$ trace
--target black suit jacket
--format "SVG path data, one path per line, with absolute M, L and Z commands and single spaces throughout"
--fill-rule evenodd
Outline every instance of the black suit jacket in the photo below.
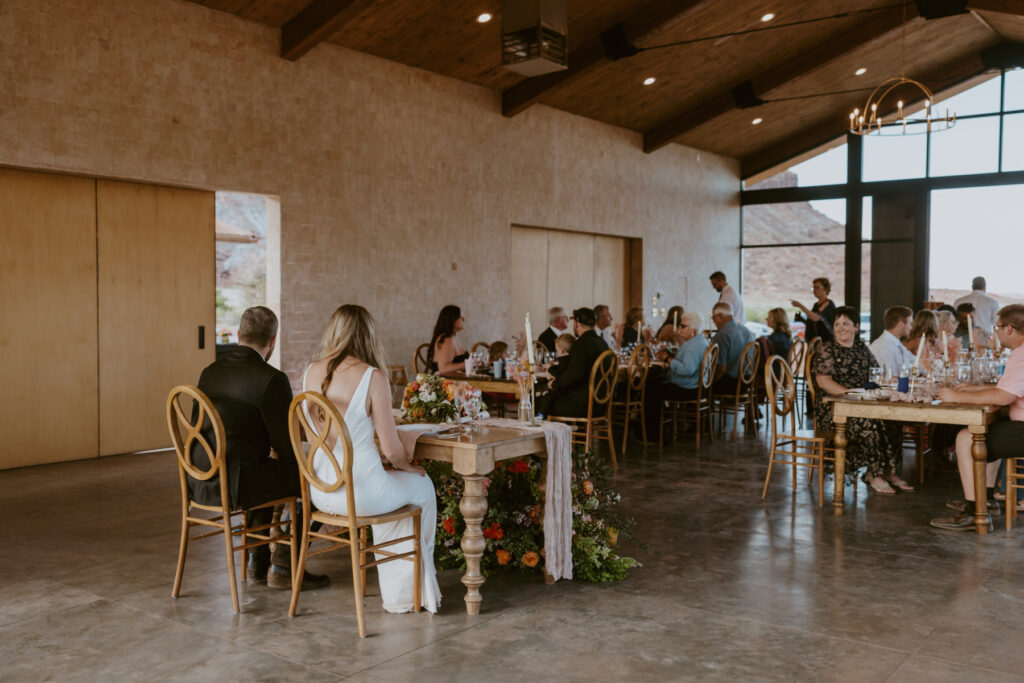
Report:
M 228 487 L 232 504 L 246 507 L 299 493 L 298 471 L 289 436 L 287 420 L 292 393 L 286 374 L 267 364 L 258 351 L 245 346 L 238 346 L 222 354 L 220 358 L 203 370 L 197 387 L 209 397 L 219 413 L 225 428 Z M 220 503 L 219 482 L 217 478 L 201 481 L 189 478 L 189 486 L 194 500 L 203 504 L 216 505 Z M 201 447 L 196 443 L 193 448 L 193 460 L 199 468 L 209 467 L 209 461 Z M 207 420 L 201 431 L 213 445 L 213 425 Z M 279 461 L 269 458 L 271 447 L 276 451 Z
M 564 367 L 553 382 L 550 407 L 551 415 L 568 416 L 586 416 L 589 388 L 590 373 L 597 359 L 608 347 L 605 341 L 591 329 L 580 335 L 572 346 L 567 359 L 561 363 Z
M 557 336 L 549 325 L 538 337 L 538 341 L 546 347 L 548 351 L 553 353 L 556 352 L 555 341 Z

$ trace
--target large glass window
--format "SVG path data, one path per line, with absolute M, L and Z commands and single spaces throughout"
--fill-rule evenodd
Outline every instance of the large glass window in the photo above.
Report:
M 999 116 L 958 120 L 954 128 L 931 135 L 930 168 L 930 176 L 941 176 L 996 172 L 998 167 Z
M 863 138 L 864 151 L 863 156 L 863 180 L 868 181 L 882 181 L 924 177 L 926 173 L 927 137 L 924 125 L 908 126 L 908 135 L 893 136 L 889 135 L 870 135 Z
M 933 115 L 938 116 L 944 115 L 946 111 L 955 112 L 959 117 L 981 114 L 989 114 L 1000 111 L 1000 100 L 1001 80 L 998 73 L 984 82 L 954 96 L 936 102 Z
M 743 261 L 743 293 L 745 310 L 748 322 L 763 323 L 769 309 L 776 307 L 783 307 L 792 319 L 797 310 L 790 302 L 795 299 L 808 307 L 812 306 L 815 299 L 812 293 L 812 280 L 819 277 L 829 278 L 832 286 L 830 298 L 838 304 L 844 302 L 843 277 L 845 266 L 844 244 L 837 245 L 780 247 L 776 248 L 749 248 L 744 250 Z
M 1024 114 L 1015 114 L 1004 117 L 1003 138 L 1002 171 L 1024 170 Z
M 843 184 L 847 182 L 847 145 L 844 143 L 815 156 L 790 166 L 768 177 L 746 186 L 746 189 L 767 189 L 783 187 L 798 187 Z
M 743 246 L 841 241 L 845 241 L 845 199 L 746 206 L 744 210 L 743 221 Z
M 1004 110 L 1009 111 L 1024 110 L 1024 69 L 1020 68 L 1005 72 L 1004 77 L 1005 81 L 1004 92 Z

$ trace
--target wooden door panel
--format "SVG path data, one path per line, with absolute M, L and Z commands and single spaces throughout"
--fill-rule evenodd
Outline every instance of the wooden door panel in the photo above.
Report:
M 510 260 L 512 291 L 512 303 L 510 313 L 510 334 L 522 334 L 526 312 L 530 313 L 532 330 L 535 338 L 546 328 L 548 243 L 547 230 L 514 226 L 511 231 L 510 250 Z
M 629 252 L 626 238 L 598 235 L 594 236 L 593 305 L 608 304 L 616 322 L 625 321 L 625 305 L 628 298 L 626 293 L 629 269 Z
M 3 312 L 0 328 L 0 432 L 0 469 L 97 456 L 97 353 L 95 180 L 86 178 L 0 169 L 0 300 Z
M 170 440 L 163 411 L 167 393 L 175 384 L 196 384 L 200 371 L 214 359 L 215 291 L 215 193 L 123 182 L 98 181 L 97 201 L 99 352 L 100 455 L 107 455 L 170 446 Z M 205 326 L 205 349 L 199 349 L 199 326 Z
M 548 234 L 549 239 L 548 254 L 548 290 L 547 297 L 549 307 L 562 306 L 569 316 L 574 308 L 585 306 L 590 307 L 594 306 L 593 297 L 593 234 L 566 232 L 551 230 Z

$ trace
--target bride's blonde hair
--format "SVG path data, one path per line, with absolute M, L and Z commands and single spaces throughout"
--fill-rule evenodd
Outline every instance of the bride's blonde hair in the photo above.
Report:
M 384 371 L 387 378 L 388 363 L 383 349 L 374 330 L 375 323 L 369 312 L 360 305 L 346 304 L 341 306 L 333 313 L 322 338 L 319 353 L 319 360 L 328 359 L 327 371 L 321 386 L 321 393 L 326 395 L 335 370 L 345 358 L 351 357 Z

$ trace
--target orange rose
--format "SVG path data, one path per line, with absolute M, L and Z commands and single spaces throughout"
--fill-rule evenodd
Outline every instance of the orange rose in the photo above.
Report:
M 540 556 L 535 552 L 531 551 L 526 553 L 522 556 L 522 563 L 528 567 L 534 567 L 538 564 L 540 560 Z
M 492 522 L 490 526 L 483 530 L 483 534 L 486 538 L 497 541 L 502 539 L 504 534 L 503 530 L 498 522 Z
M 499 565 L 507 565 L 511 558 L 511 554 L 505 550 L 497 550 L 496 554 Z
M 610 543 L 613 545 L 617 544 L 618 534 L 618 530 L 613 527 L 608 527 L 608 528 L 606 533 Z
M 446 532 L 450 534 L 455 534 L 455 522 L 454 518 L 450 517 L 445 517 L 443 520 L 443 527 Z
M 590 495 L 594 492 L 594 485 L 590 480 L 586 480 L 582 483 L 582 487 L 585 494 Z

